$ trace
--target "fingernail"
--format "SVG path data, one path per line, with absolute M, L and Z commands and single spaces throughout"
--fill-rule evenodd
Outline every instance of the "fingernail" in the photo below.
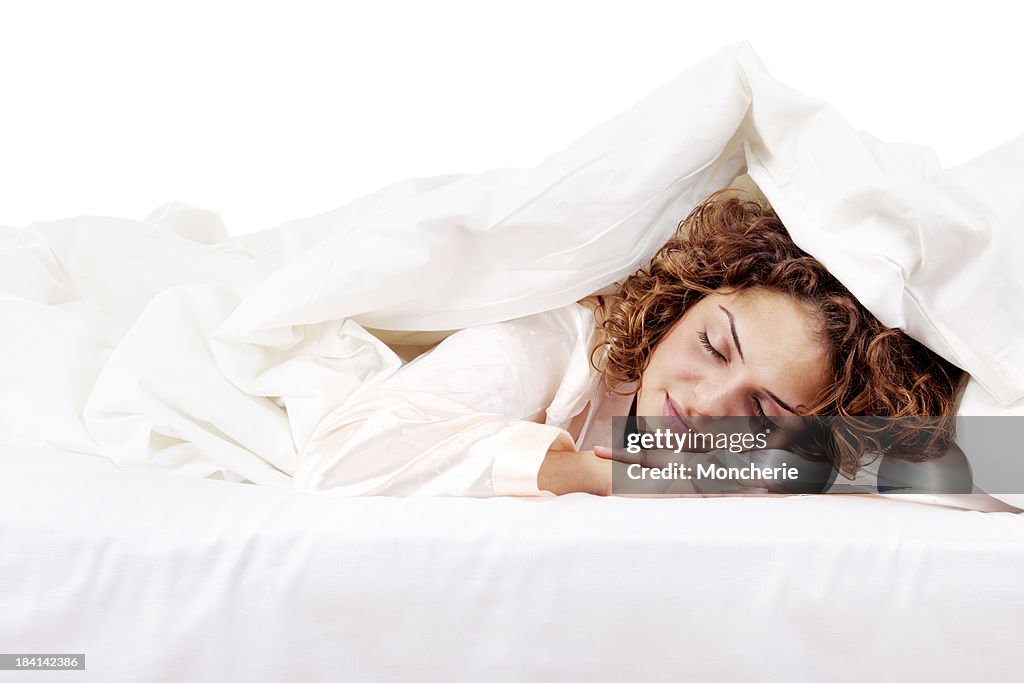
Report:
M 610 457 L 612 454 L 612 449 L 607 447 L 594 445 L 593 448 L 595 454 L 601 457 Z

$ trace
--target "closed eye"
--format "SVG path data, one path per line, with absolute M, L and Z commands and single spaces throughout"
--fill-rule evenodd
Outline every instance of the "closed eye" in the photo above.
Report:
M 717 361 L 724 363 L 728 362 L 725 356 L 716 349 L 711 343 L 707 334 L 706 329 L 702 329 L 697 334 L 701 344 Z

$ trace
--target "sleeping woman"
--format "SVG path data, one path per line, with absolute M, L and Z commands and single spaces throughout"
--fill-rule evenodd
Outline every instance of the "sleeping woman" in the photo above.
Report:
M 921 461 L 951 445 L 955 398 L 964 372 L 903 333 L 882 325 L 816 260 L 796 246 L 773 209 L 728 189 L 709 196 L 681 222 L 676 234 L 646 266 L 616 285 L 572 305 L 524 318 L 460 330 L 387 377 L 365 385 L 323 419 L 301 454 L 294 481 L 299 490 L 327 490 L 340 495 L 550 496 L 569 493 L 614 494 L 613 474 L 621 464 L 611 450 L 613 415 L 661 416 L 691 427 L 720 416 L 749 416 L 779 436 L 807 416 L 940 417 L 916 428 L 914 419 L 894 421 L 889 428 L 860 435 L 827 433 L 816 436 L 817 454 L 848 479 L 855 477 L 870 449 L 887 449 Z

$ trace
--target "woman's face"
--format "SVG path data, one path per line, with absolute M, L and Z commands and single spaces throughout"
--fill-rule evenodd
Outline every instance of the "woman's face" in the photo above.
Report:
M 761 288 L 753 288 L 731 293 L 716 293 L 708 295 L 691 307 L 654 349 L 642 378 L 637 403 L 637 416 L 666 416 L 673 422 L 698 431 L 709 429 L 708 418 L 728 416 L 754 416 L 779 436 L 789 427 L 798 429 L 801 421 L 784 419 L 801 413 L 801 406 L 810 406 L 828 382 L 827 349 L 817 336 L 815 320 L 803 304 L 791 296 Z M 683 420 L 672 419 L 675 414 Z

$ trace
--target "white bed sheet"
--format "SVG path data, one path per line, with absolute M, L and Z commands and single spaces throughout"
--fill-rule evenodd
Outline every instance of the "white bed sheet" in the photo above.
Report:
M 1018 680 L 1024 668 L 1024 515 L 970 512 L 868 497 L 670 500 L 600 498 L 579 494 L 550 499 L 342 498 L 153 472 L 121 472 L 104 458 L 35 446 L 0 446 L 0 651 L 86 653 L 86 671 L 32 673 L 32 681 L 416 680 L 601 680 L 760 679 L 858 681 L 874 673 L 907 680 Z M 24 680 L 24 673 L 0 672 L 0 680 Z

